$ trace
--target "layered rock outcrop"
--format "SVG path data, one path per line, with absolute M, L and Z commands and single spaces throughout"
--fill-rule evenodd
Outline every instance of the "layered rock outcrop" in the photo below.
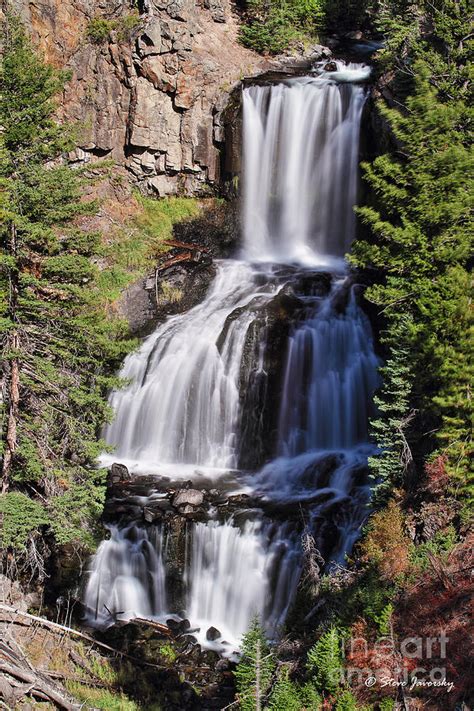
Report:
M 51 62 L 66 67 L 73 73 L 61 101 L 61 112 L 64 118 L 74 120 L 80 127 L 77 149 L 70 156 L 71 160 L 80 162 L 106 157 L 127 168 L 133 181 L 142 187 L 161 196 L 179 192 L 183 194 L 205 194 L 220 180 L 220 149 L 225 137 L 221 118 L 227 95 L 242 77 L 258 73 L 267 68 L 269 62 L 244 48 L 237 42 L 238 22 L 232 12 L 229 0 L 207 0 L 203 5 L 187 0 L 152 0 L 136 3 L 114 0 L 37 0 L 18 4 L 35 40 Z M 91 21 L 96 24 L 99 17 L 103 22 L 100 28 L 105 36 L 91 40 Z
M 14 0 L 30 31 L 48 60 L 71 71 L 71 78 L 60 101 L 61 117 L 74 121 L 80 127 L 77 148 L 69 155 L 71 161 L 84 162 L 106 157 L 128 170 L 130 178 L 143 189 L 161 196 L 178 193 L 198 195 L 209 193 L 219 183 L 226 167 L 220 151 L 226 140 L 225 110 L 231 93 L 243 78 L 260 74 L 280 66 L 278 61 L 270 61 L 242 47 L 238 42 L 239 22 L 230 0 L 204 0 L 201 4 L 190 0 L 63 0 Z

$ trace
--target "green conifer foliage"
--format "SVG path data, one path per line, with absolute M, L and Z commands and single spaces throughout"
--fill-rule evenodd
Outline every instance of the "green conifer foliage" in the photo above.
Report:
M 323 634 L 308 652 L 307 661 L 308 668 L 314 675 L 314 682 L 318 690 L 322 692 L 333 693 L 339 688 L 341 680 L 341 673 L 343 665 L 343 647 L 342 649 L 343 636 L 336 626 L 331 626 L 328 631 Z
M 362 711 L 361 707 L 357 705 L 357 701 L 353 694 L 348 690 L 344 690 L 338 697 L 335 706 L 335 711 Z
M 302 702 L 296 686 L 290 679 L 288 667 L 283 666 L 279 671 L 277 680 L 273 688 L 267 707 L 268 711 L 281 711 L 283 708 L 286 711 L 301 711 L 302 707 Z
M 384 372 L 385 381 L 377 401 L 380 417 L 373 425 L 376 439 L 383 451 L 381 458 L 372 464 L 374 472 L 390 486 L 401 482 L 412 457 L 419 458 L 437 445 L 421 442 L 426 423 L 441 452 L 447 456 L 447 464 L 457 490 L 468 497 L 473 495 L 467 479 L 467 461 L 472 450 L 470 437 L 472 412 L 470 385 L 472 381 L 470 286 L 468 263 L 472 240 L 472 190 L 473 154 L 469 133 L 472 111 L 468 104 L 469 92 L 466 63 L 469 29 L 467 3 L 446 1 L 423 5 L 423 23 L 433 28 L 424 39 L 415 41 L 403 63 L 412 76 L 412 88 L 403 107 L 389 108 L 380 102 L 379 109 L 392 130 L 397 147 L 364 166 L 365 178 L 376 197 L 372 204 L 359 208 L 360 219 L 370 228 L 372 236 L 355 243 L 351 259 L 356 266 L 376 268 L 377 281 L 367 292 L 368 298 L 379 306 L 388 323 L 383 337 L 389 353 Z
M 3 369 L 4 397 L 1 415 L 2 439 L 2 489 L 5 496 L 9 488 L 21 487 L 25 492 L 40 496 L 64 541 L 79 534 L 85 536 L 88 522 L 100 509 L 103 475 L 94 469 L 95 460 L 103 446 L 96 434 L 110 415 L 104 396 L 113 380 L 110 375 L 127 349 L 119 324 L 105 319 L 96 284 L 98 272 L 94 259 L 99 245 L 99 235 L 78 230 L 74 221 L 79 216 L 96 212 L 96 204 L 81 200 L 81 188 L 87 176 L 63 163 L 62 155 L 71 145 L 70 132 L 53 119 L 58 92 L 62 89 L 66 76 L 44 63 L 32 47 L 16 17 L 8 14 L 3 27 L 3 54 L 0 71 L 0 287 L 0 329 Z M 11 545 L 17 540 L 12 533 Z
M 267 641 L 262 628 L 256 618 L 252 624 L 249 630 L 244 636 L 241 648 L 241 659 L 234 673 L 235 674 L 239 706 L 242 711 L 261 711 L 264 707 L 264 700 L 271 684 L 275 663 Z

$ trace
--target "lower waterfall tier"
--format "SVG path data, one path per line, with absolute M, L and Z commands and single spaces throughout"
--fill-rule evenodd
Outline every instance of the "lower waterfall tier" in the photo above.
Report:
M 131 384 L 110 397 L 117 417 L 105 432 L 108 443 L 117 447 L 112 460 L 129 466 L 135 477 L 110 491 L 106 509 L 111 538 L 102 543 L 91 563 L 84 598 L 88 623 L 103 626 L 137 617 L 182 621 L 191 638 L 228 656 L 235 653 L 253 618 L 259 617 L 272 638 L 282 629 L 305 564 L 303 538 L 311 537 L 325 564 L 343 563 L 368 513 L 369 491 L 366 466 L 371 449 L 366 432 L 373 392 L 378 382 L 378 360 L 374 352 L 370 324 L 357 302 L 358 287 L 347 277 L 294 266 L 258 265 L 230 261 L 219 264 L 218 276 L 205 301 L 183 316 L 169 318 L 127 360 L 121 373 Z M 154 473 L 154 478 L 135 476 L 139 473 Z
M 233 656 L 238 650 L 242 636 L 257 615 L 270 637 L 278 636 L 283 626 L 305 564 L 302 540 L 311 535 L 315 546 L 327 563 L 343 563 L 346 552 L 350 550 L 368 513 L 369 490 L 366 473 L 366 449 L 356 451 L 303 454 L 290 461 L 283 458 L 276 459 L 256 474 L 241 473 L 231 486 L 239 485 L 240 491 L 226 489 L 225 482 L 194 485 L 200 488 L 183 488 L 163 477 L 134 477 L 110 487 L 106 513 L 114 522 L 108 525 L 110 538 L 102 542 L 91 563 L 84 598 L 87 623 L 93 626 L 107 627 L 117 622 L 137 618 L 150 618 L 159 621 L 185 621 L 184 631 L 193 640 L 226 656 Z

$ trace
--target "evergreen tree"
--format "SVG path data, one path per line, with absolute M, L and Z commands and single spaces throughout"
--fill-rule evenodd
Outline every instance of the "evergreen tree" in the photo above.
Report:
M 433 432 L 459 488 L 468 497 L 467 463 L 471 450 L 470 340 L 469 331 L 472 320 L 469 297 L 470 279 L 468 268 L 472 231 L 470 208 L 472 204 L 472 184 L 465 180 L 473 171 L 473 157 L 469 134 L 472 111 L 468 104 L 469 88 L 466 71 L 466 46 L 469 33 L 466 2 L 431 3 L 424 8 L 424 22 L 433 28 L 429 37 L 416 42 L 405 61 L 410 66 L 413 88 L 403 107 L 393 108 L 380 104 L 379 109 L 392 130 L 397 145 L 390 154 L 380 156 L 364 167 L 365 177 L 375 196 L 375 203 L 359 208 L 362 221 L 369 226 L 372 237 L 356 242 L 351 260 L 358 266 L 376 268 L 377 282 L 367 291 L 367 297 L 381 308 L 387 323 L 384 340 L 389 352 L 378 404 L 381 418 L 373 424 L 377 440 L 384 452 L 378 464 L 371 463 L 377 475 L 396 485 L 412 454 L 404 432 L 415 411 L 419 413 L 417 421 L 411 422 L 412 440 L 418 448 L 418 458 L 424 456 L 430 444 L 421 441 L 421 432 Z
M 361 707 L 358 706 L 357 701 L 354 696 L 348 689 L 342 691 L 338 697 L 335 706 L 335 711 L 362 711 Z
M 308 668 L 314 675 L 314 682 L 318 690 L 322 692 L 333 693 L 338 689 L 341 679 L 341 672 L 343 665 L 343 652 L 342 647 L 343 637 L 337 627 L 332 626 L 328 631 L 324 633 L 308 652 L 307 662 Z
M 283 708 L 286 711 L 301 711 L 303 705 L 296 685 L 290 680 L 288 667 L 283 666 L 279 671 L 277 680 L 272 690 L 267 707 L 268 711 L 281 711 Z
M 238 702 L 242 711 L 261 711 L 265 697 L 270 687 L 275 666 L 273 657 L 263 631 L 257 619 L 255 619 L 249 630 L 244 636 L 241 649 L 241 658 L 234 673 L 236 680 Z
M 3 405 L 2 416 L 2 496 L 14 487 L 38 498 L 61 542 L 73 537 L 84 536 L 87 522 L 100 511 L 103 475 L 94 468 L 96 457 L 103 447 L 97 436 L 98 430 L 110 415 L 104 396 L 107 389 L 115 380 L 108 375 L 127 351 L 125 341 L 117 337 L 122 327 L 105 318 L 96 282 L 98 271 L 94 258 L 100 247 L 100 235 L 78 229 L 77 217 L 95 213 L 97 204 L 80 199 L 85 175 L 64 163 L 62 156 L 71 145 L 71 132 L 54 120 L 55 102 L 67 76 L 44 63 L 32 47 L 18 19 L 10 13 L 3 22 L 3 54 L 0 70 L 0 218 L 0 286 L 1 298 L 0 327 L 2 354 Z M 15 507 L 2 503 L 3 516 L 12 515 Z

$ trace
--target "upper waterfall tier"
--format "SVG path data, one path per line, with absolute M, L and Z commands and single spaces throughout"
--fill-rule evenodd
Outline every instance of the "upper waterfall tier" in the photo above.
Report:
M 355 222 L 354 207 L 356 203 L 360 122 L 365 96 L 364 88 L 355 84 L 334 82 L 328 72 L 321 76 L 293 78 L 284 83 L 270 86 L 253 86 L 243 90 L 243 206 L 244 254 L 249 260 L 288 263 L 331 264 L 331 257 L 343 257 L 348 250 L 354 237 Z M 358 79 L 357 69 L 340 65 L 338 74 L 343 74 L 348 83 L 352 73 Z

